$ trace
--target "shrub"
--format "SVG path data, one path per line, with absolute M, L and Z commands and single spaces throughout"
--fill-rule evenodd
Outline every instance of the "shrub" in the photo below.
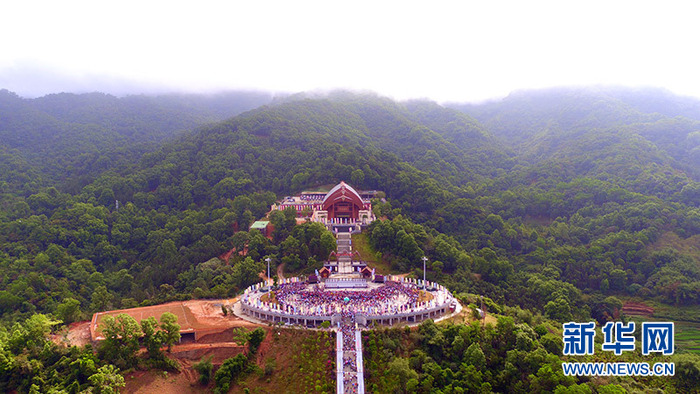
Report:
M 213 356 L 209 356 L 208 358 L 204 358 L 199 362 L 194 364 L 193 367 L 199 374 L 199 382 L 204 385 L 207 385 L 210 381 L 213 368 L 212 361 L 211 361 Z

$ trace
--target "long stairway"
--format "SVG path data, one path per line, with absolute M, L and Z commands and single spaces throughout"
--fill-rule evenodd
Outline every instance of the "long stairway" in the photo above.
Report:
M 339 232 L 336 236 L 338 263 L 338 274 L 348 274 L 352 273 L 352 245 L 351 234 L 346 232 Z
M 362 354 L 361 332 L 355 328 L 354 316 L 345 316 L 340 323 L 339 331 L 337 333 L 336 348 L 337 394 L 343 394 L 348 393 L 361 394 L 365 394 L 364 383 L 364 372 Z

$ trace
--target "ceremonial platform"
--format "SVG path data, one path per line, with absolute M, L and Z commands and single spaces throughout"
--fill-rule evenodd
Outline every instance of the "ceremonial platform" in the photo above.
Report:
M 425 290 L 421 290 L 423 284 L 421 280 L 387 276 L 386 283 L 374 283 L 363 278 L 337 278 L 333 277 L 319 283 L 312 284 L 300 278 L 287 278 L 269 292 L 262 291 L 268 284 L 259 283 L 246 289 L 240 301 L 242 314 L 264 321 L 310 327 L 320 326 L 324 321 L 328 321 L 333 325 L 342 318 L 343 314 L 353 314 L 358 326 L 367 327 L 374 325 L 392 325 L 402 323 L 416 323 L 429 319 L 435 319 L 451 313 L 457 301 L 447 289 L 437 283 L 425 282 Z
M 368 280 L 361 278 L 350 278 L 352 277 L 344 278 L 330 278 L 325 280 L 324 285 L 325 289 L 339 289 L 354 288 L 352 289 L 361 288 L 368 288 Z

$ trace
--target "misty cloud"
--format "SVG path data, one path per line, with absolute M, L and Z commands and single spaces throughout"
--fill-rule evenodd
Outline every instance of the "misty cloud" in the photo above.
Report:
M 170 87 L 103 75 L 91 74 L 74 74 L 54 69 L 37 63 L 25 62 L 23 64 L 0 70 L 0 87 L 14 92 L 23 97 L 32 98 L 43 96 L 47 94 L 63 92 L 74 93 L 102 92 L 118 96 L 133 94 L 165 93 L 177 90 Z

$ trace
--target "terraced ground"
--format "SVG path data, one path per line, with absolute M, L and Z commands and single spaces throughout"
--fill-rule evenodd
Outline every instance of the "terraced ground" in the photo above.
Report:
M 638 327 L 643 322 L 661 321 L 675 323 L 675 331 L 674 340 L 679 351 L 700 354 L 700 306 L 680 306 L 676 307 L 651 301 L 641 302 L 631 299 L 624 302 L 623 310 L 624 314 L 637 323 Z
M 677 347 L 683 350 L 700 355 L 700 324 L 696 323 L 682 322 L 676 322 L 675 327 L 675 339 Z
M 637 327 L 641 327 L 641 323 L 646 322 L 666 322 L 671 321 L 675 323 L 674 326 L 675 331 L 674 340 L 677 348 L 677 352 L 688 352 L 698 354 L 700 354 L 700 323 L 675 319 L 671 319 L 657 316 L 641 315 L 629 315 L 630 320 L 635 322 Z
M 264 327 L 267 333 L 253 361 L 255 371 L 247 374 L 231 386 L 231 393 L 243 393 L 247 388 L 250 393 L 312 393 L 333 392 L 335 384 L 334 342 L 333 333 L 320 331 L 268 327 Z M 211 357 L 215 370 L 228 358 L 245 351 L 245 346 L 238 346 L 233 342 L 223 342 L 232 340 L 232 332 L 228 330 L 218 335 L 207 335 L 195 344 L 176 345 L 170 355 L 180 364 L 180 372 L 165 373 L 161 371 L 133 371 L 124 376 L 127 384 L 122 393 L 170 393 L 174 394 L 207 393 L 212 392 L 214 385 L 213 380 L 207 387 L 197 383 L 198 373 L 192 368 L 193 364 L 206 357 Z

